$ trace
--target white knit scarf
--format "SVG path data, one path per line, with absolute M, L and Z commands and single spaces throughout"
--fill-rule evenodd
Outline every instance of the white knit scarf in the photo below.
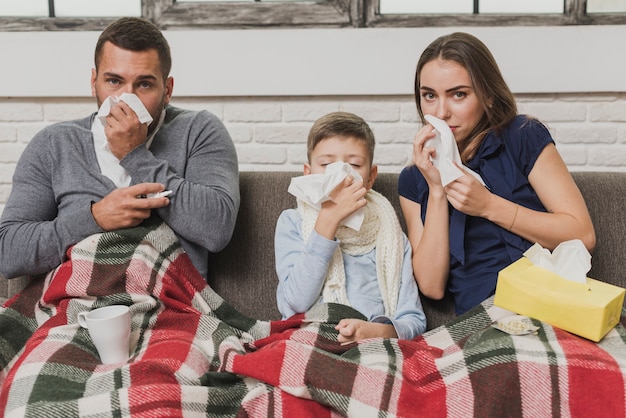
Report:
M 335 234 L 341 245 L 334 254 L 329 266 L 322 294 L 324 302 L 334 302 L 351 306 L 347 297 L 345 284 L 346 280 L 342 252 L 351 255 L 364 255 L 376 247 L 376 266 L 378 282 L 383 301 L 386 316 L 393 316 L 396 312 L 404 250 L 402 231 L 396 213 L 389 201 L 379 193 L 373 190 L 369 190 L 365 197 L 367 201 L 363 223 L 359 232 L 345 226 L 340 226 Z M 302 219 L 302 232 L 304 241 L 307 242 L 314 227 L 319 212 L 314 208 L 298 198 L 298 209 Z

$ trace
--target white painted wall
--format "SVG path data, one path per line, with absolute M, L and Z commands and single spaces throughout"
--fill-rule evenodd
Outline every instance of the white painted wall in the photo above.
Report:
M 532 27 L 387 29 L 345 29 L 165 31 L 173 49 L 175 87 L 172 103 L 182 107 L 210 110 L 224 121 L 237 147 L 241 170 L 301 170 L 306 156 L 306 136 L 314 119 L 330 111 L 343 110 L 357 113 L 371 124 L 377 139 L 375 161 L 383 172 L 397 172 L 410 162 L 412 139 L 419 126 L 412 94 L 415 63 L 423 48 L 437 36 L 456 30 L 466 30 L 478 36 L 490 47 L 517 98 L 521 111 L 538 117 L 548 126 L 567 165 L 573 171 L 626 171 L 626 49 L 621 45 L 626 36 L 626 26 Z M 12 175 L 19 156 L 34 134 L 47 124 L 82 117 L 96 110 L 95 102 L 90 96 L 90 73 L 93 66 L 93 52 L 98 32 L 0 32 L 0 211 L 10 192 Z
M 626 50 L 621 43 L 626 37 L 626 26 L 597 26 L 432 28 L 304 29 L 221 30 L 165 31 L 171 44 L 174 64 L 172 75 L 176 78 L 176 95 L 191 97 L 220 96 L 398 95 L 411 94 L 415 65 L 419 55 L 426 45 L 440 35 L 458 30 L 471 32 L 484 41 L 492 50 L 510 86 L 515 93 L 626 92 Z M 93 65 L 93 50 L 98 32 L 0 32 L 0 54 L 2 61 L 0 83 L 0 97 L 89 97 L 89 72 Z

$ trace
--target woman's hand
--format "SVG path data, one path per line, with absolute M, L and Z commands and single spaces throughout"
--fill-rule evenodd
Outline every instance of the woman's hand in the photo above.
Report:
M 442 187 L 441 182 L 441 177 L 438 169 L 433 165 L 432 160 L 436 155 L 436 151 L 435 147 L 425 145 L 427 141 L 435 137 L 436 135 L 433 126 L 428 124 L 421 128 L 419 132 L 417 133 L 413 142 L 413 161 L 424 177 L 428 184 L 431 191 L 435 187 Z
M 466 174 L 450 183 L 445 187 L 446 196 L 451 205 L 459 211 L 471 216 L 486 217 L 487 210 L 494 195 L 481 183 L 471 174 L 464 168 L 455 163 L 458 168 Z

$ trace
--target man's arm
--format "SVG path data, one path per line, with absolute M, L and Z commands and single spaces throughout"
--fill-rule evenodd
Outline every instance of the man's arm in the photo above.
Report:
M 13 178 L 12 191 L 4 210 L 0 222 L 0 272 L 4 277 L 11 278 L 22 275 L 30 275 L 46 273 L 60 264 L 68 247 L 74 244 L 87 236 L 101 231 L 91 215 L 91 197 L 86 196 L 82 205 L 73 205 L 72 209 L 59 214 L 57 199 L 54 192 L 53 168 L 60 165 L 49 152 L 48 144 L 53 140 L 51 130 L 44 130 L 35 136 L 26 148 L 19 160 Z
M 174 193 L 168 197 L 171 204 L 155 210 L 178 235 L 213 252 L 218 252 L 228 244 L 233 233 L 240 202 L 238 164 L 236 151 L 231 138 L 221 121 L 207 111 L 202 112 L 186 112 L 175 114 L 174 120 L 168 121 L 173 115 L 166 116 L 166 122 L 157 135 L 150 150 L 142 146 L 136 148 L 121 160 L 121 164 L 131 175 L 132 183 L 160 183 Z

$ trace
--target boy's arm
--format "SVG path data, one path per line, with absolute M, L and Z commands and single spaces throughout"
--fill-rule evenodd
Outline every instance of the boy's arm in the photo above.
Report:
M 427 324 L 425 314 L 423 310 L 416 282 L 413 278 L 413 274 L 411 256 L 412 250 L 409 242 L 406 236 L 402 236 L 405 244 L 401 282 L 396 312 L 393 318 L 388 318 L 384 316 L 374 318 L 371 322 L 389 323 L 390 321 L 397 333 L 399 339 L 410 340 L 425 332 Z
M 320 296 L 325 280 L 328 267 L 334 253 L 339 246 L 338 242 L 325 239 L 313 230 L 307 244 L 303 240 L 301 230 L 301 218 L 296 210 L 291 209 L 283 212 L 278 219 L 275 234 L 275 248 L 276 270 L 279 281 L 277 289 L 277 305 L 284 319 L 298 313 L 303 313 L 316 303 Z

